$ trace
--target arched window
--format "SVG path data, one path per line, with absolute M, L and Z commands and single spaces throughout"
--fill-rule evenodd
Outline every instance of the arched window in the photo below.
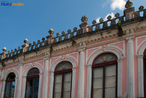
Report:
M 92 68 L 92 85 L 91 98 L 116 98 L 117 94 L 117 58 L 114 54 L 108 53 L 104 54 L 99 55 L 95 60 L 94 60 Z
M 5 89 L 4 98 L 14 98 L 15 82 L 15 74 L 14 73 L 10 73 L 7 78 L 6 80 L 6 84 Z
M 55 71 L 54 75 L 55 73 L 54 80 L 54 87 L 53 98 L 71 98 L 71 93 L 72 79 L 72 67 L 71 63 L 67 62 L 63 62 L 59 64 L 58 65 L 55 70 Z
M 145 49 L 143 58 L 144 64 L 143 68 L 144 66 L 144 97 L 146 97 L 146 51 Z
M 28 72 L 26 84 L 26 93 L 25 98 L 38 98 L 38 94 L 39 82 L 39 70 L 37 68 L 33 68 L 35 69 L 32 69 Z

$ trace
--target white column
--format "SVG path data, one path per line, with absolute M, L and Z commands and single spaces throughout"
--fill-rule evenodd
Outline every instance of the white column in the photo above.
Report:
M 4 80 L 2 80 L 2 89 L 1 98 L 5 97 L 4 96 L 4 93 L 6 81 Z
M 52 71 L 50 71 L 50 83 L 49 87 L 50 85 L 49 90 L 49 98 L 53 98 L 53 88 L 54 76 L 54 72 Z
M 139 96 L 137 97 L 144 97 L 144 83 L 143 70 L 143 55 L 139 55 L 138 58 L 138 86 Z
M 135 91 L 134 76 L 134 53 L 133 40 L 132 41 L 133 37 L 130 37 L 126 39 L 128 40 L 127 44 L 127 83 L 126 87 L 127 97 L 130 98 L 135 98 Z
M 23 76 L 23 83 L 22 94 L 22 98 L 25 98 L 25 94 L 26 84 L 26 76 Z M 21 98 L 21 97 L 20 96 L 20 98 Z
M 48 80 L 48 58 L 44 58 L 44 64 L 45 68 L 44 75 L 43 87 L 43 91 L 42 98 L 47 98 L 47 94 Z
M 75 81 L 76 71 L 76 67 L 75 67 L 73 68 L 72 69 L 72 87 L 71 98 L 74 98 L 75 92 Z
M 41 88 L 42 80 L 42 73 L 40 73 L 39 76 L 39 85 L 38 94 L 38 98 L 41 98 L 40 96 L 41 92 Z M 42 98 L 46 98 L 47 97 L 42 97 Z
M 79 71 L 79 75 L 78 88 L 77 98 L 84 98 L 84 50 L 86 49 L 81 49 L 79 50 L 80 54 L 80 62 Z
M 117 73 L 118 77 L 118 82 L 117 80 L 118 84 L 117 85 L 118 89 L 117 87 L 118 92 L 117 90 L 117 96 L 118 98 L 122 98 L 122 60 L 124 59 L 119 59 L 117 60 L 118 64 L 117 66 L 118 70 L 117 72 L 119 73 Z
M 17 94 L 17 98 L 20 98 L 21 96 L 21 91 L 22 79 L 22 64 L 19 64 L 19 73 L 18 86 Z
M 92 74 L 92 65 L 87 65 L 87 85 L 86 98 L 90 98 L 91 96 L 91 86 Z

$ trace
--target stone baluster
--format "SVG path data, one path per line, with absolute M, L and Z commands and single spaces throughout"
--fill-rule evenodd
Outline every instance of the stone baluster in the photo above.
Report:
M 53 37 L 54 32 L 55 31 L 51 28 L 48 32 L 50 35 L 45 38 L 47 38 L 47 42 L 48 44 L 52 44 L 54 40 L 54 35 Z
M 97 24 L 96 26 L 96 30 L 99 30 L 100 28 L 100 24 Z
M 6 54 L 6 52 L 7 50 L 5 46 L 2 50 L 3 50 L 3 53 L 1 55 L 1 59 L 7 58 L 6 57 L 7 52 Z
M 23 52 L 27 52 L 27 49 L 28 45 L 27 44 L 29 43 L 27 38 L 26 40 L 25 38 L 24 43 L 26 44 L 22 45 L 22 48 Z
M 84 15 L 81 19 L 82 23 L 80 25 L 80 33 L 84 33 L 89 32 L 88 26 L 89 26 L 87 22 L 88 20 L 87 16 Z

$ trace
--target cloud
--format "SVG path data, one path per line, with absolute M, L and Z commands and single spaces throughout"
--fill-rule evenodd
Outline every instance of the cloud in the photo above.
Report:
M 99 21 L 100 17 L 99 16 L 96 20 L 97 23 L 99 23 Z
M 111 9 L 114 10 L 117 8 L 121 10 L 124 10 L 126 2 L 125 0 L 110 0 L 112 1 L 111 5 Z
M 110 1 L 111 0 L 108 0 L 102 4 L 103 9 Z
M 106 21 L 108 16 L 111 15 L 111 19 L 115 17 L 115 15 L 112 11 L 112 13 L 107 15 L 104 19 L 104 21 Z M 98 24 L 101 17 L 98 17 L 96 20 L 96 21 Z

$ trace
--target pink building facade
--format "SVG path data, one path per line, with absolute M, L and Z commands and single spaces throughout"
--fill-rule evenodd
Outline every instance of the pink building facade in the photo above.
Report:
M 83 16 L 81 20 L 80 29 L 74 28 L 73 31 L 69 30 L 68 29 L 67 34 L 64 30 L 61 35 L 58 32 L 56 37 L 53 36 L 54 31 L 50 28 L 49 33 L 50 35 L 42 39 L 42 41 L 33 42 L 33 44 L 29 43 L 27 39 L 24 40 L 25 45 L 22 45 L 22 48 L 15 49 L 10 52 L 6 53 L 6 48 L 3 48 L 4 53 L 1 53 L 0 64 L 0 98 L 137 98 L 139 97 L 144 98 L 146 93 L 146 71 L 146 58 L 145 60 L 146 54 L 146 9 L 142 6 L 140 6 L 138 11 L 135 11 L 132 6 L 132 2 L 128 1 L 125 6 L 124 15 L 120 16 L 118 12 L 112 20 L 110 15 L 107 21 L 105 21 L 101 18 L 98 24 L 95 20 L 91 23 L 94 25 L 89 26 L 87 22 L 87 17 Z

